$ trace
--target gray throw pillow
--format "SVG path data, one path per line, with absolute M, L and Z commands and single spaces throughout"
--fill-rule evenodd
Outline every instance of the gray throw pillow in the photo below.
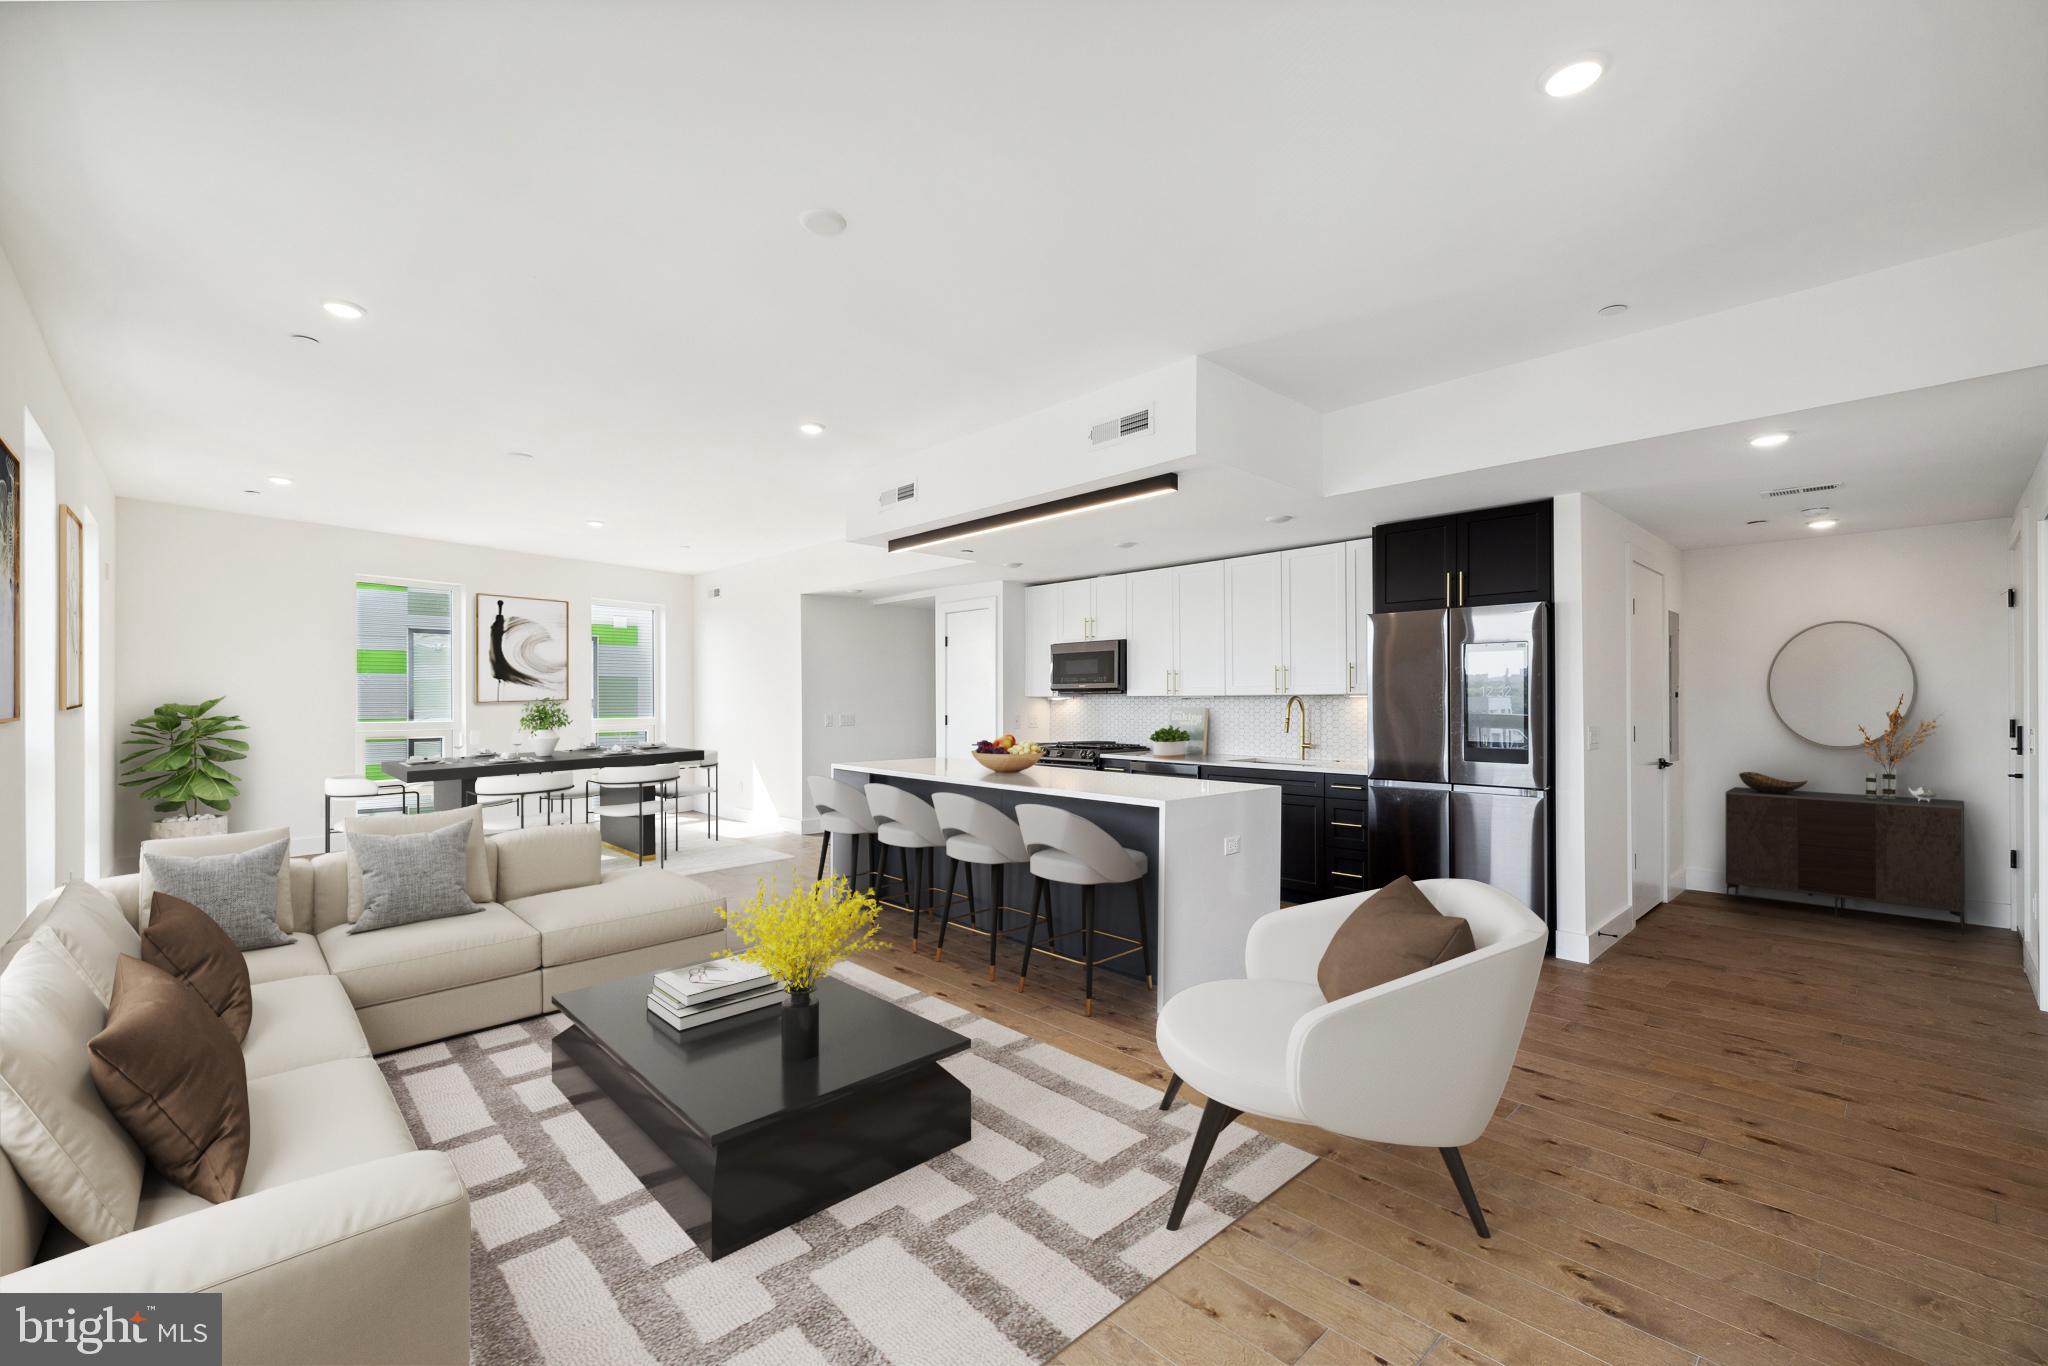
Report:
M 188 858 L 152 851 L 143 853 L 154 889 L 175 896 L 199 908 L 223 929 L 241 952 L 288 945 L 294 941 L 277 924 L 279 899 L 278 882 L 288 853 L 289 839 L 282 839 L 247 851 Z
M 351 935 L 430 920 L 479 912 L 484 909 L 470 898 L 467 887 L 469 824 L 465 822 L 436 831 L 393 835 L 347 832 L 351 855 L 362 871 L 363 905 L 361 917 L 347 928 Z

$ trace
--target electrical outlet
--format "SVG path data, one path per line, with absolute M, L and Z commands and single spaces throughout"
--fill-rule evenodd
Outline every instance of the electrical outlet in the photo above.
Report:
M 1601 728 L 1593 724 L 1586 727 L 1586 751 L 1598 751 L 1601 747 Z
M 841 713 L 839 717 L 839 725 L 842 727 L 851 727 L 855 725 L 856 721 L 854 713 L 849 712 L 847 713 Z
M 1234 856 L 1241 853 L 1241 841 L 1239 836 L 1225 836 L 1223 852 L 1225 856 Z

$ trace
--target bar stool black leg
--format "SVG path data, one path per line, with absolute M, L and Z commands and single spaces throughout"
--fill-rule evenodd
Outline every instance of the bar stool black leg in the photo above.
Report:
M 1156 988 L 1151 947 L 1149 938 L 1143 880 L 1131 883 L 1136 904 L 1137 932 L 1142 952 L 1142 961 L 1148 988 Z
M 934 955 L 934 962 L 942 960 L 944 941 L 951 918 L 953 905 L 957 895 L 956 888 L 959 875 L 963 864 L 961 860 L 954 859 L 951 864 Z M 969 870 L 971 901 L 971 864 Z
M 829 855 L 832 836 L 830 832 L 826 831 L 821 834 L 820 856 L 814 882 L 823 880 Z
M 1084 962 L 1084 1014 L 1093 1017 L 1093 977 L 1095 966 L 1095 956 L 1093 950 L 1093 940 L 1095 916 L 1095 886 L 1087 885 L 1082 888 L 1082 955 Z
M 1034 893 L 1023 955 L 1021 960 L 1018 987 L 1020 993 L 1025 990 L 1028 971 L 1031 962 L 1040 916 L 1039 908 L 1041 901 L 1046 903 L 1046 914 L 1050 913 L 1049 897 L 1050 883 L 1040 878 Z
M 1005 865 L 998 864 L 992 869 L 993 893 L 989 939 L 989 955 L 988 978 L 993 983 L 997 978 L 997 953 L 1005 888 Z

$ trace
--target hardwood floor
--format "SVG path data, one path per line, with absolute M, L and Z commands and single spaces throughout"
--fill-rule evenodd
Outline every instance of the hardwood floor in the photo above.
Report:
M 1495 1237 L 1477 1239 L 1435 1152 L 1358 1143 L 1267 1120 L 1256 1125 L 1319 1156 L 1309 1170 L 1069 1347 L 1060 1360 L 1083 1364 L 1432 1362 L 2048 1362 L 2048 1018 L 2031 1007 L 2013 935 L 1688 893 L 1653 913 L 1594 967 L 1547 963 L 1516 1068 L 1489 1132 L 1464 1151 Z M 1082 1015 L 1077 973 L 1042 961 L 1020 996 L 1010 948 L 991 984 L 983 938 L 952 939 L 943 962 L 909 952 L 908 916 L 891 910 L 884 926 L 896 947 L 865 964 L 1115 1070 L 1164 1088 L 1147 992 L 1099 973 L 1097 1014 Z M 816 840 L 785 837 L 805 876 L 816 865 Z M 705 876 L 744 896 L 760 869 Z

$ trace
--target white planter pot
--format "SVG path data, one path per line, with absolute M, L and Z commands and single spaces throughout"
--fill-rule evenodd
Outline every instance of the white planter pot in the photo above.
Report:
M 549 732 L 534 735 L 530 740 L 532 751 L 538 758 L 547 758 L 552 756 L 556 748 L 559 737 L 557 733 Z
M 1156 757 L 1167 758 L 1186 757 L 1188 741 L 1179 742 L 1150 742 L 1152 751 Z
M 209 813 L 191 817 L 177 816 L 151 822 L 149 838 L 154 839 L 171 839 L 224 834 L 228 833 L 228 817 L 223 813 Z

